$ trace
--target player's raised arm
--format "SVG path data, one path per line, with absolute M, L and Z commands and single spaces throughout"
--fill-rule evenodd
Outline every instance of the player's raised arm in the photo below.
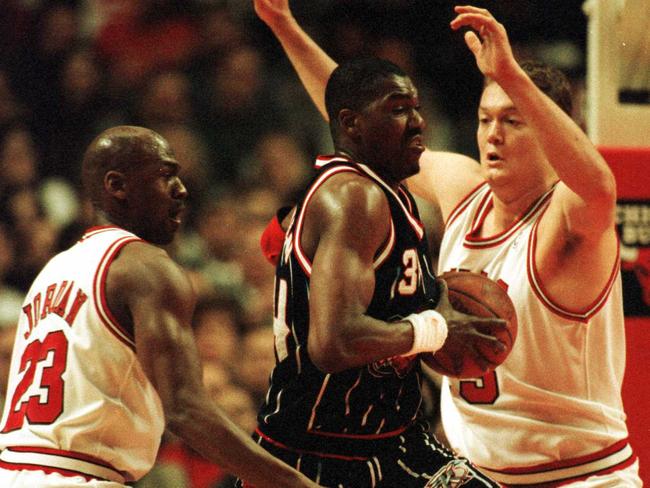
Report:
M 557 214 L 565 223 L 568 233 L 581 236 L 599 235 L 613 227 L 614 219 L 616 186 L 613 175 L 605 161 L 580 127 L 555 103 L 535 85 L 514 58 L 505 28 L 487 10 L 470 6 L 459 6 L 455 8 L 458 15 L 451 23 L 453 30 L 468 26 L 474 30 L 465 33 L 465 42 L 474 55 L 479 68 L 486 77 L 493 80 L 506 92 L 524 123 L 531 128 L 546 157 L 562 183 L 557 188 L 553 205 L 559 207 Z
M 254 0 L 255 10 L 260 19 L 266 23 L 279 41 L 308 93 L 323 117 L 328 120 L 324 97 L 327 80 L 337 64 L 298 24 L 290 9 L 288 0 Z M 429 201 L 441 205 L 444 220 L 461 198 L 483 180 L 478 165 L 473 159 L 456 153 L 426 150 L 423 155 L 421 165 L 422 171 L 408 179 L 408 184 L 415 194 Z
M 292 487 L 314 488 L 318 486 L 296 471 L 272 456 L 254 442 L 249 435 L 233 423 L 211 400 L 203 387 L 200 361 L 190 326 L 195 300 L 191 284 L 182 270 L 162 250 L 147 243 L 133 243 L 126 246 L 111 268 L 108 284 L 109 301 L 116 303 L 123 302 L 132 318 L 135 334 L 137 355 L 147 376 L 156 389 L 161 399 L 166 418 L 167 428 L 212 462 L 254 484 L 257 488 Z
M 257 14 L 270 28 L 280 43 L 310 96 L 323 117 L 328 121 L 328 116 L 325 106 L 324 97 L 326 84 L 337 63 L 329 57 L 299 25 L 290 10 L 288 0 L 254 0 L 254 6 Z

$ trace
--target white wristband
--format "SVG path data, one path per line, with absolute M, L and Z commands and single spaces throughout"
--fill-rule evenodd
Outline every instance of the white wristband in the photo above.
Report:
M 408 356 L 423 352 L 430 352 L 434 353 L 442 347 L 447 337 L 448 331 L 448 327 L 446 321 L 442 315 L 434 310 L 426 310 L 422 312 L 411 314 L 403 319 L 410 322 L 413 326 L 414 338 L 411 350 L 403 356 Z

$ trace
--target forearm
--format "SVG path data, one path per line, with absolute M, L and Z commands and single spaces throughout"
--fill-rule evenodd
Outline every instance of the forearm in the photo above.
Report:
M 274 457 L 253 441 L 250 435 L 236 425 L 216 407 L 211 406 L 207 398 L 202 400 L 194 394 L 180 407 L 173 410 L 168 417 L 168 429 L 183 440 L 188 445 L 212 462 L 218 465 L 226 471 L 240 477 L 258 488 L 288 488 L 308 486 L 299 480 L 302 476 L 280 460 Z
M 497 81 L 511 99 L 528 124 L 533 130 L 547 158 L 562 181 L 574 192 L 587 202 L 613 198 L 615 191 L 615 184 L 613 174 L 605 161 L 580 127 L 555 103 L 538 88 L 534 84 L 521 68 L 517 67 L 512 74 Z
M 325 105 L 325 88 L 330 75 L 337 65 L 298 24 L 293 16 L 282 16 L 269 26 L 272 30 L 280 43 L 312 100 L 327 121 L 328 117 Z
M 414 341 L 414 334 L 412 325 L 405 321 L 390 323 L 375 319 L 367 315 L 359 314 L 345 323 L 341 321 L 336 321 L 330 327 L 339 327 L 338 337 L 334 340 L 318 340 L 310 337 L 309 353 L 314 363 L 318 368 L 327 373 L 336 373 L 347 369 L 360 367 L 386 358 L 403 355 L 412 349 Z

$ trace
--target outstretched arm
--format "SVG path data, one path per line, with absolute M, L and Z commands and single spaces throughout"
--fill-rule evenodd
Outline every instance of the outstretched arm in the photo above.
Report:
M 569 310 L 593 310 L 592 304 L 603 292 L 616 266 L 618 245 L 615 231 L 616 187 L 613 174 L 604 160 L 577 124 L 537 87 L 514 59 L 505 29 L 487 10 L 469 6 L 455 8 L 459 15 L 450 23 L 453 30 L 466 26 L 476 30 L 465 33 L 465 42 L 474 55 L 479 69 L 498 84 L 510 98 L 524 122 L 531 131 L 544 156 L 560 180 L 554 192 L 549 205 L 540 222 L 534 260 L 541 281 L 547 295 L 559 305 Z M 581 293 L 575 293 L 577 285 Z
M 195 303 L 192 287 L 184 272 L 160 249 L 145 243 L 131 243 L 126 246 L 111 267 L 107 284 L 109 300 L 132 317 L 138 358 L 144 371 L 161 398 L 168 429 L 209 460 L 260 488 L 286 487 L 317 488 L 316 484 L 271 455 L 253 441 L 251 437 L 234 423 L 212 402 L 203 386 L 200 361 L 190 325 Z
M 554 205 L 561 204 L 559 209 L 568 231 L 572 235 L 599 235 L 613 227 L 615 214 L 615 183 L 613 175 L 605 161 L 580 127 L 555 103 L 539 89 L 516 62 L 504 26 L 495 20 L 487 10 L 470 6 L 456 6 L 458 15 L 451 23 L 452 28 L 470 27 L 476 31 L 465 32 L 465 42 L 474 55 L 479 68 L 484 75 L 496 81 L 507 94 L 541 145 L 543 151 L 562 183 L 556 191 Z
M 253 0 L 257 15 L 267 24 L 279 41 L 312 100 L 324 118 L 328 120 L 324 98 L 327 81 L 337 65 L 299 25 L 289 9 L 289 0 Z M 454 153 L 426 150 L 421 159 L 421 171 L 407 180 L 409 187 L 417 195 L 441 207 L 444 221 L 462 197 L 481 182 L 482 178 L 478 164 L 471 158 Z
M 297 23 L 290 10 L 288 0 L 254 0 L 254 6 L 257 14 L 273 32 L 280 43 L 310 96 L 320 112 L 327 121 L 328 119 L 324 98 L 326 84 L 332 72 L 338 64 L 332 60 Z

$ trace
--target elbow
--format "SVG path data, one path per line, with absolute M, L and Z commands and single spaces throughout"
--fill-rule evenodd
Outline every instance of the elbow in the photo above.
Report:
M 600 208 L 602 209 L 603 215 L 609 214 L 613 215 L 615 212 L 617 196 L 617 189 L 615 177 L 610 171 L 607 171 L 599 180 L 598 184 L 593 187 L 592 203 L 596 204 Z
M 332 374 L 337 373 L 358 365 L 359 356 L 351 350 L 348 343 L 344 340 L 312 340 L 311 337 L 308 343 L 308 350 L 309 356 L 313 364 L 322 372 L 326 374 Z
M 333 374 L 348 369 L 346 355 L 337 348 L 331 348 L 319 346 L 313 346 L 309 345 L 308 350 L 309 356 L 313 364 L 322 372 L 326 374 Z
M 603 201 L 609 201 L 615 203 L 617 196 L 617 189 L 616 180 L 614 175 L 609 168 L 607 169 L 599 180 L 598 193 Z
M 165 416 L 165 420 L 166 428 L 171 432 L 182 437 L 182 435 L 187 425 L 191 424 L 192 413 L 192 408 L 185 408 L 182 406 L 175 405 L 164 408 Z
M 191 419 L 195 416 L 195 413 L 200 406 L 202 401 L 203 395 L 194 391 L 182 387 L 174 392 L 173 397 L 167 398 L 167 402 L 163 400 L 163 407 L 167 428 L 173 432 L 178 432 L 191 423 Z

